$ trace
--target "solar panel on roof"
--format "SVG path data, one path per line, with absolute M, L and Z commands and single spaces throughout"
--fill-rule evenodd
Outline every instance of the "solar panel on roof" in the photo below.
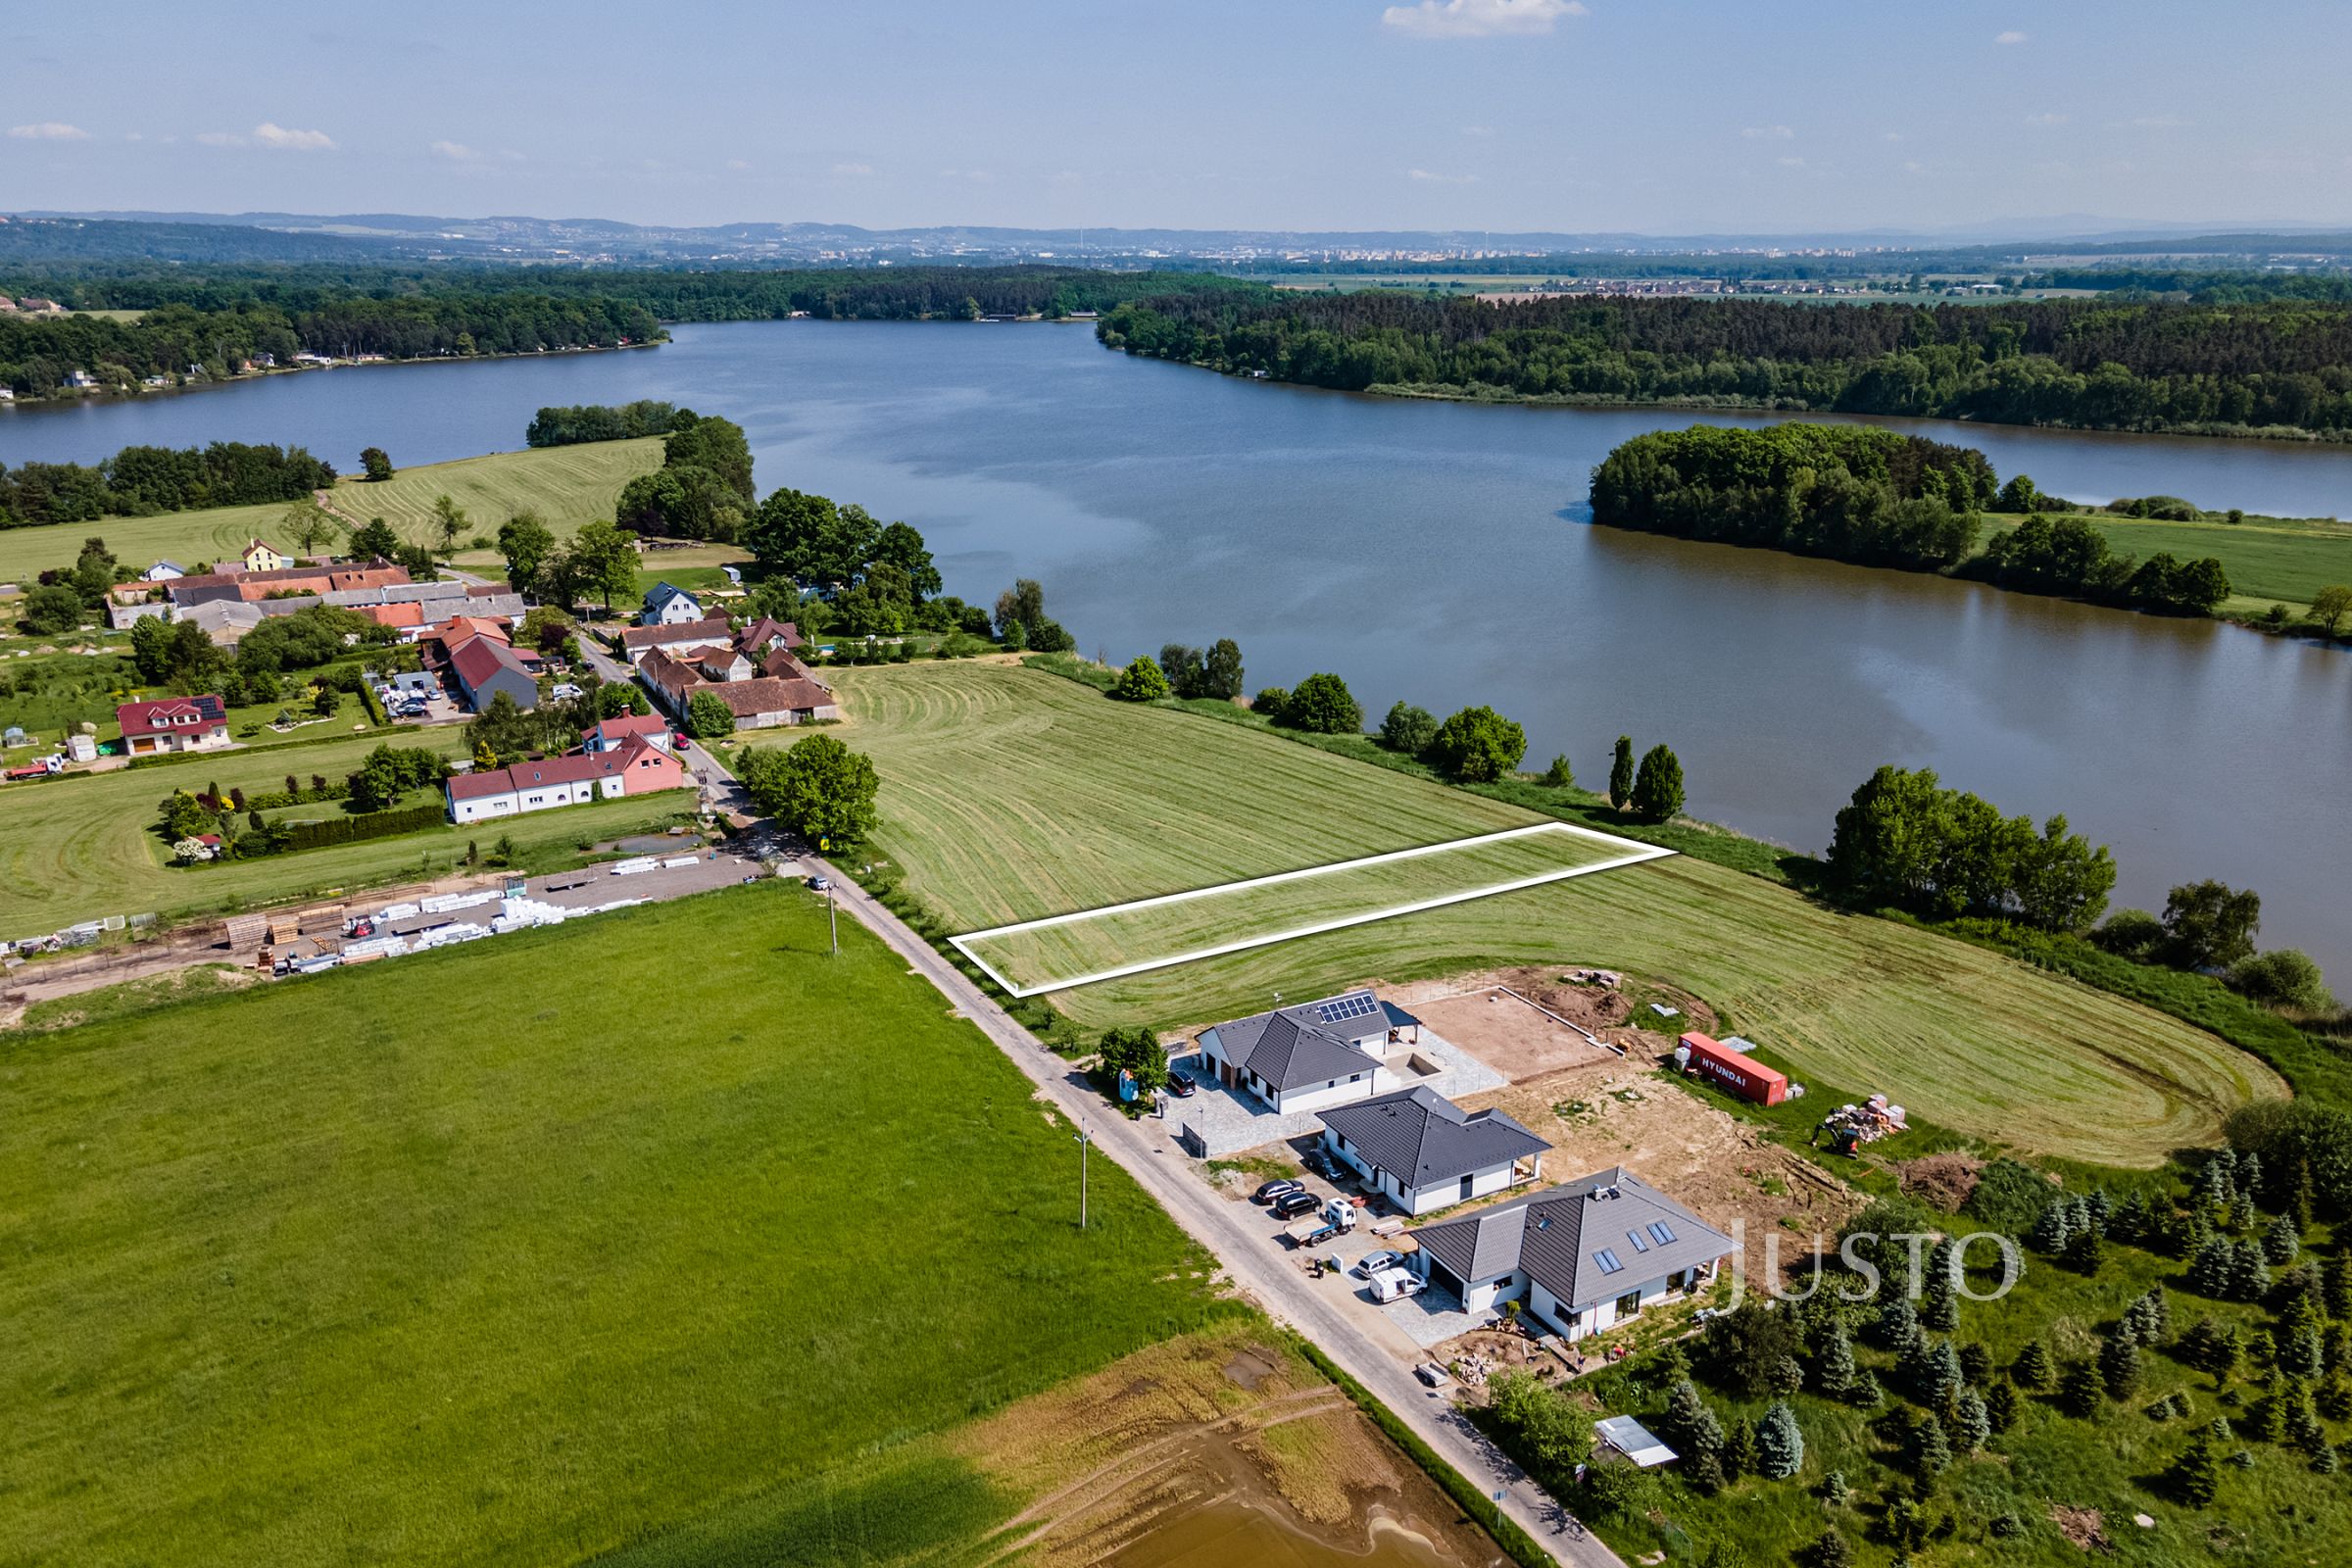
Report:
M 1598 1250 L 1594 1255 L 1595 1262 L 1604 1274 L 1612 1274 L 1623 1270 L 1624 1265 L 1615 1252 L 1605 1248 Z
M 1368 1016 L 1380 1010 L 1376 1000 L 1367 994 L 1357 994 L 1318 1004 L 1316 1011 L 1323 1022 L 1332 1023 L 1353 1018 Z
M 1676 1234 L 1664 1221 L 1650 1223 L 1647 1228 L 1651 1236 L 1661 1245 L 1669 1245 L 1677 1240 Z

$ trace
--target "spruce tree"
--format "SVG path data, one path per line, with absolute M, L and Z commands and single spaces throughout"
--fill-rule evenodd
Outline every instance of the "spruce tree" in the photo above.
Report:
M 1899 1354 L 1909 1351 L 1921 1341 L 1922 1335 L 1916 1313 L 1909 1298 L 1899 1291 L 1886 1296 L 1874 1321 L 1874 1335 L 1881 1346 Z
M 1835 1526 L 1830 1526 L 1813 1545 L 1811 1556 L 1812 1568 L 1852 1568 L 1856 1558 L 1852 1547 Z
M 2102 1348 L 2098 1360 L 2099 1375 L 2109 1398 L 2128 1399 L 2137 1390 L 2140 1374 L 2139 1353 L 2133 1339 L 2126 1333 L 2116 1333 L 2109 1337 Z
M 2264 1231 L 2260 1244 L 2267 1262 L 2274 1267 L 2283 1267 L 2294 1263 L 2300 1250 L 2300 1235 L 2294 1222 L 2288 1215 L 2282 1214 L 2276 1217 Z
M 1991 1436 L 1993 1429 L 1986 1401 L 1972 1388 L 1963 1388 L 1954 1402 L 1949 1434 L 1953 1446 L 1964 1453 L 1972 1453 L 1982 1448 Z
M 1719 1456 L 1726 1443 L 1725 1431 L 1719 1419 L 1691 1381 L 1686 1378 L 1677 1383 L 1672 1391 L 1661 1424 L 1668 1442 L 1686 1456 L 1701 1452 Z
M 2232 1294 L 2232 1279 L 2235 1266 L 2235 1247 L 2227 1238 L 2215 1237 L 2204 1242 L 2194 1253 L 2188 1273 L 2189 1288 L 2197 1294 L 2215 1299 L 2229 1299 Z
M 1757 1473 L 1767 1479 L 1784 1480 L 1795 1475 L 1802 1465 L 1804 1450 L 1803 1438 L 1792 1411 L 1785 1401 L 1776 1400 L 1766 1411 L 1759 1424 L 1756 1437 Z
M 2352 1320 L 2352 1243 L 2340 1242 L 2322 1264 L 2322 1290 L 2323 1303 L 2329 1316 L 2340 1321 Z
M 2090 1419 L 2100 1412 L 2106 1394 L 2105 1381 L 2097 1362 L 2083 1361 L 2071 1364 L 2060 1379 L 2059 1400 L 2062 1408 L 2078 1418 Z
M 2086 1226 L 2071 1234 L 2061 1255 L 2062 1260 L 2067 1267 L 2086 1277 L 2095 1274 L 2103 1261 L 2103 1243 L 2096 1228 Z
M 1754 1424 L 1743 1420 L 1734 1422 L 1728 1431 L 1721 1457 L 1727 1475 L 1734 1480 L 1755 1472 L 1758 1462 L 1757 1439 Z
M 1851 1343 L 1841 1324 L 1832 1325 L 1821 1341 L 1816 1359 L 1815 1378 L 1818 1391 L 1829 1397 L 1844 1399 L 1853 1387 L 1857 1366 Z
M 1973 1341 L 1958 1346 L 1958 1353 L 1963 1376 L 1969 1384 L 1982 1388 L 1988 1386 L 1993 1374 L 1993 1357 L 1988 1348 L 1982 1343 Z
M 1833 1505 L 1844 1505 L 1851 1497 L 1851 1488 L 1842 1470 L 1832 1470 L 1825 1475 L 1821 1489 L 1821 1494 L 1824 1500 Z
M 1996 1381 L 1990 1386 L 1984 1400 L 1991 1431 L 1997 1434 L 2008 1431 L 2015 1423 L 2018 1412 L 2018 1395 L 2013 1385 L 2006 1381 Z
M 2052 1360 L 2046 1348 L 2037 1340 L 2031 1340 L 2022 1348 L 2012 1370 L 2012 1379 L 2021 1390 L 2028 1392 L 2044 1392 L 2050 1388 L 2054 1371 Z
M 1685 803 L 1685 779 L 1682 765 L 1674 753 L 1661 743 L 1643 755 L 1632 793 L 1633 811 L 1642 820 L 1653 823 L 1664 823 L 1679 813 Z
M 1920 1322 L 1925 1329 L 1947 1334 L 1958 1328 L 1958 1315 L 1953 1281 L 1948 1273 L 1939 1270 L 1931 1273 L 1919 1310 Z
M 2194 1437 L 2168 1473 L 2166 1480 L 2171 1491 L 2183 1504 L 2203 1510 L 2211 1504 L 2218 1491 L 2218 1468 L 2211 1443 L 2204 1433 Z
M 2058 1199 L 2046 1205 L 2029 1236 L 2030 1244 L 2038 1250 L 2053 1255 L 2060 1253 L 2073 1234 L 2071 1206 L 2065 1199 Z
M 2230 1295 L 2242 1301 L 2259 1301 L 2269 1294 L 2273 1283 L 2267 1259 L 2259 1244 L 2251 1241 L 2241 1241 L 2233 1244 L 2230 1279 Z
M 1921 1477 L 1934 1478 L 1949 1468 L 1952 1458 L 1949 1441 L 1941 1422 L 1931 1415 L 1914 1412 L 1905 1445 L 1907 1458 L 1914 1472 Z

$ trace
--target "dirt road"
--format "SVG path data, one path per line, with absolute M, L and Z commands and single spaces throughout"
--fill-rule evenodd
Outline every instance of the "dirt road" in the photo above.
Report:
M 1566 1533 L 1566 1511 L 1438 1395 L 1420 1385 L 1402 1361 L 1373 1344 L 1258 1232 L 1245 1223 L 1255 1211 L 1227 1201 L 1196 1175 L 1174 1144 L 1172 1125 L 1150 1120 L 1130 1124 L 915 933 L 837 870 L 831 876 L 841 906 L 877 934 L 982 1029 L 1075 1125 L 1083 1118 L 1096 1148 L 1127 1170 L 1190 1235 L 1213 1252 L 1242 1291 L 1272 1316 L 1299 1331 L 1365 1387 L 1449 1463 L 1497 1499 L 1508 1516 L 1562 1563 L 1578 1568 L 1627 1568 L 1615 1553 L 1592 1537 Z

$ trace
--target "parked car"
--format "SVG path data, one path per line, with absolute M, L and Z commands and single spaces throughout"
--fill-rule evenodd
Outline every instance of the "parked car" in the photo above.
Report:
M 691 745 L 691 739 L 685 732 L 679 731 L 672 734 L 672 743 L 677 750 L 682 751 L 689 749 Z
M 1397 1266 L 1402 1262 L 1403 1254 L 1392 1250 L 1380 1250 L 1369 1253 L 1356 1264 L 1355 1270 L 1360 1276 L 1368 1279 L 1385 1270 Z
M 1390 1268 L 1372 1276 L 1370 1282 L 1370 1292 L 1375 1302 L 1385 1303 L 1400 1300 L 1420 1293 L 1425 1283 L 1410 1271 L 1400 1268 Z
M 1259 1203 L 1270 1203 L 1292 1193 L 1304 1191 L 1303 1184 L 1294 1179 L 1274 1179 L 1264 1183 L 1252 1194 L 1252 1200 Z
M 1321 1200 L 1302 1187 L 1275 1199 L 1271 1206 L 1276 1217 L 1287 1220 L 1314 1211 L 1320 1206 Z
M 829 890 L 831 885 L 828 877 L 821 874 L 809 876 L 807 880 L 808 887 L 811 890 L 820 892 Z
M 1187 1075 L 1179 1071 L 1171 1070 L 1168 1077 L 1167 1090 L 1173 1096 L 1180 1099 L 1193 1097 L 1198 1091 L 1198 1085 Z

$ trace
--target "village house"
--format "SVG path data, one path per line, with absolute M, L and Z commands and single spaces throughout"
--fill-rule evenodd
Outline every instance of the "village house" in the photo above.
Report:
M 1397 1079 L 1388 1064 L 1391 1048 L 1418 1038 L 1419 1020 L 1378 999 L 1367 989 L 1214 1025 L 1197 1038 L 1203 1062 L 1227 1085 L 1246 1090 L 1279 1113 L 1312 1110 L 1386 1094 L 1397 1089 Z
M 655 652 L 673 653 L 688 649 L 731 643 L 732 626 L 724 615 L 681 623 L 634 627 L 623 630 L 618 636 L 618 650 L 622 658 L 633 664 Z
M 611 750 L 587 751 L 482 772 L 453 775 L 444 783 L 452 821 L 461 825 L 603 799 L 639 795 L 682 787 L 688 782 L 682 762 L 642 736 L 631 736 Z
M 1551 1146 L 1498 1108 L 1468 1112 L 1425 1086 L 1321 1111 L 1325 1147 L 1405 1213 L 1414 1215 L 1496 1193 L 1518 1183 L 1541 1179 L 1543 1155 Z
M 660 714 L 628 714 L 603 720 L 581 733 L 584 749 L 590 752 L 617 751 L 632 738 L 641 738 L 665 750 L 669 748 L 670 729 L 667 723 Z
M 116 710 L 126 756 L 139 757 L 223 749 L 231 744 L 223 701 L 219 695 L 203 695 L 155 699 L 119 706 Z
M 500 692 L 510 696 L 518 708 L 528 710 L 538 706 L 537 680 L 522 659 L 500 637 L 476 633 L 448 647 L 447 667 L 467 707 L 478 712 L 487 709 Z
M 1454 1293 L 1470 1312 L 1483 1312 L 1511 1301 L 1572 1341 L 1609 1329 L 1664 1301 L 1695 1292 L 1711 1281 L 1736 1247 L 1732 1239 L 1620 1166 L 1570 1183 L 1407 1233 L 1417 1245 L 1412 1264 L 1431 1285 Z
M 250 539 L 240 558 L 247 572 L 270 572 L 284 570 L 296 564 L 293 560 L 259 538 Z
M 830 688 L 805 674 L 799 678 L 713 679 L 706 671 L 706 666 L 656 649 L 638 662 L 638 675 L 659 706 L 683 724 L 694 696 L 705 691 L 718 698 L 734 716 L 736 729 L 771 728 L 839 718 L 838 700 Z M 710 665 L 729 669 L 750 667 L 729 649 L 713 650 Z
M 152 583 L 180 578 L 186 575 L 185 569 L 177 564 L 167 560 L 159 560 L 150 565 L 141 575 L 141 580 Z
M 701 621 L 706 618 L 705 607 L 696 596 L 665 581 L 659 583 L 645 595 L 640 624 L 649 627 L 677 625 Z

